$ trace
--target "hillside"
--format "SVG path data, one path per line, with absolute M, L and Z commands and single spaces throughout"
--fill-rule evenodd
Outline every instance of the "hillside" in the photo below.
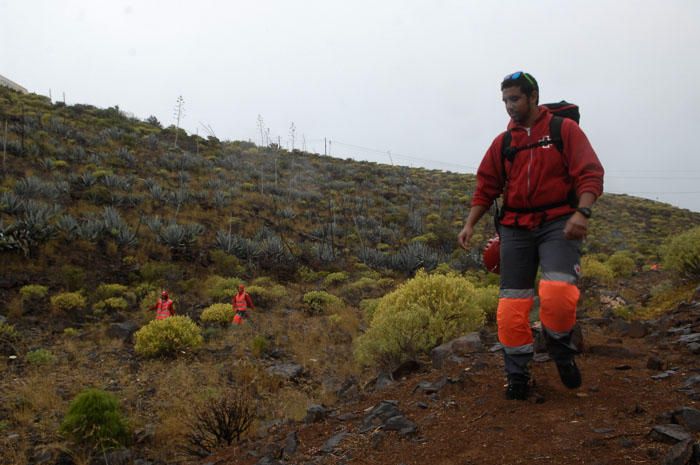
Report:
M 358 365 L 353 353 L 354 342 L 368 330 L 377 299 L 394 290 L 422 268 L 429 273 L 463 277 L 479 292 L 490 293 L 498 278 L 481 271 L 480 248 L 493 233 L 493 225 L 485 219 L 469 253 L 456 248 L 456 236 L 467 213 L 474 176 L 345 160 L 302 152 L 194 136 L 160 124 L 153 116 L 144 121 L 128 116 L 117 107 L 102 109 L 87 105 L 67 106 L 33 94 L 25 95 L 0 87 L 0 123 L 5 129 L 0 192 L 0 393 L 0 464 L 87 463 L 91 457 L 106 456 L 73 443 L 58 431 L 73 398 L 89 386 L 114 394 L 130 423 L 130 442 L 122 462 L 111 452 L 109 463 L 161 464 L 197 459 L 184 449 L 191 443 L 194 417 L 217 399 L 242 395 L 254 408 L 251 427 L 238 447 L 254 454 L 241 463 L 257 463 L 269 434 L 290 433 L 314 403 L 356 414 L 379 400 L 397 398 L 405 409 L 414 381 L 434 381 L 443 375 L 458 378 L 468 365 L 452 367 L 453 372 L 435 371 L 421 358 L 419 371 L 380 393 L 371 382 L 380 367 Z M 650 265 L 661 263 L 664 242 L 700 225 L 700 214 L 629 196 L 605 195 L 598 202 L 585 252 L 593 271 L 584 277 L 581 310 L 592 336 L 604 342 L 611 330 L 629 320 L 653 319 L 691 300 L 697 281 L 669 270 L 649 271 Z M 154 319 L 150 307 L 164 288 L 171 292 L 178 315 L 189 317 L 202 342 L 153 357 L 139 353 L 134 334 Z M 462 388 L 468 420 L 481 415 L 478 399 L 484 397 L 489 412 L 504 408 L 527 410 L 527 405 L 510 407 L 499 404 L 501 372 L 494 354 L 475 357 L 482 396 Z M 218 304 L 227 303 L 239 283 L 247 286 L 256 306 L 251 323 L 239 328 L 206 320 L 204 314 Z M 665 390 L 649 389 L 649 413 L 681 400 L 664 397 Z M 318 430 L 307 428 L 316 439 L 302 438 L 311 447 L 338 425 L 330 421 Z M 590 356 L 583 367 L 614 371 L 616 363 Z M 316 457 L 307 450 L 304 455 L 318 463 L 343 463 L 342 454 Z M 484 344 L 493 340 L 493 318 L 485 308 Z M 563 406 L 571 395 L 553 389 L 555 401 L 542 404 Z M 384 447 L 382 461 L 401 453 Z M 432 434 L 448 434 L 436 419 Z M 641 341 L 635 341 L 641 354 L 652 350 Z M 602 395 L 592 397 L 601 402 L 616 402 Z M 496 436 L 505 426 L 492 423 Z M 199 455 L 221 449 L 217 443 Z M 607 393 L 603 378 L 595 383 Z M 477 457 L 473 463 L 495 463 Z M 608 319 L 596 327 L 596 318 Z

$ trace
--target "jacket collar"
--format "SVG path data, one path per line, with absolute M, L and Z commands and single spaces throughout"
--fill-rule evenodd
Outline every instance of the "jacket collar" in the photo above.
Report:
M 546 107 L 541 104 L 538 108 L 538 114 L 533 124 L 533 128 L 541 124 L 547 117 L 550 113 L 550 110 Z M 509 130 L 517 129 L 526 130 L 527 128 L 514 122 L 512 119 L 510 119 L 507 128 Z

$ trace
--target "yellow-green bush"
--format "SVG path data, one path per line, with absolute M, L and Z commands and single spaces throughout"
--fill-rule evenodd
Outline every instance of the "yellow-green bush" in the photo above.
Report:
M 636 268 L 636 264 L 632 254 L 628 251 L 617 251 L 606 262 L 607 266 L 611 269 L 615 277 L 628 277 L 632 275 Z
M 342 305 L 342 300 L 338 297 L 323 291 L 312 291 L 305 293 L 302 300 L 311 314 L 323 314 L 338 306 Z
M 250 295 L 256 308 L 262 308 L 267 309 L 273 307 L 277 304 L 284 298 L 287 296 L 287 289 L 283 286 L 278 284 L 268 287 L 264 287 L 256 285 L 247 287 L 246 290 Z
M 85 309 L 87 303 L 85 297 L 79 292 L 67 292 L 63 293 L 60 293 L 51 297 L 51 308 L 56 312 L 73 312 Z
M 128 444 L 129 434 L 127 422 L 120 410 L 118 402 L 114 395 L 97 389 L 88 389 L 77 395 L 70 405 L 67 413 L 60 427 L 60 432 L 74 443 L 85 447 L 98 449 L 102 451 Z
M 105 299 L 98 302 L 94 305 L 94 309 L 100 311 L 125 311 L 128 307 L 128 302 L 122 297 L 111 297 Z
M 375 311 L 368 330 L 356 340 L 355 351 L 356 358 L 361 364 L 392 367 L 421 353 L 427 353 L 438 344 L 479 328 L 483 325 L 487 313 L 493 313 L 497 300 L 498 289 L 494 287 L 478 288 L 468 280 L 456 274 L 436 274 L 430 275 L 421 270 L 415 276 L 381 299 Z
M 128 287 L 124 285 L 118 284 L 100 284 L 96 289 L 93 296 L 94 300 L 102 300 L 107 299 L 113 297 L 122 297 L 128 291 Z
M 230 302 L 233 295 L 238 292 L 238 285 L 244 283 L 239 278 L 233 277 L 226 278 L 218 275 L 211 275 L 204 282 L 201 291 L 204 297 L 211 302 Z
M 52 352 L 46 349 L 37 349 L 27 353 L 26 358 L 27 362 L 32 365 L 46 365 L 53 364 L 56 359 Z
M 260 357 L 264 355 L 269 349 L 269 343 L 266 337 L 262 335 L 258 334 L 252 339 L 251 344 L 251 348 L 252 354 L 256 357 Z
M 217 324 L 225 326 L 232 322 L 235 312 L 231 304 L 219 303 L 215 303 L 204 309 L 200 318 L 202 322 Z
M 15 353 L 17 350 L 16 344 L 20 341 L 20 335 L 13 325 L 6 323 L 0 322 L 0 353 Z
M 597 283 L 603 285 L 611 285 L 614 281 L 614 273 L 610 267 L 590 256 L 584 256 L 581 261 L 581 265 L 582 279 L 584 283 Z
M 161 355 L 171 355 L 184 350 L 195 349 L 201 345 L 203 341 L 200 328 L 188 316 L 175 316 L 161 320 L 153 320 L 135 333 L 135 349 L 138 354 L 147 357 L 153 357 Z
M 210 257 L 213 263 L 213 268 L 216 273 L 232 276 L 241 275 L 245 272 L 245 268 L 236 256 L 228 254 L 222 250 L 218 249 L 210 251 Z
M 330 287 L 345 282 L 348 278 L 347 273 L 343 272 L 334 272 L 327 275 L 324 279 L 324 285 Z
M 48 287 L 41 285 L 35 285 L 26 285 L 20 288 L 20 295 L 23 302 L 39 300 L 45 298 L 48 291 Z
M 366 323 L 371 323 L 372 320 L 381 299 L 379 298 L 373 298 L 369 299 L 364 299 L 360 301 L 359 305 L 360 311 L 361 309 L 363 313 L 365 318 Z
M 668 268 L 674 270 L 687 277 L 696 278 L 700 277 L 700 226 L 698 226 L 678 235 L 670 237 L 664 244 L 662 248 L 663 261 L 663 265 Z

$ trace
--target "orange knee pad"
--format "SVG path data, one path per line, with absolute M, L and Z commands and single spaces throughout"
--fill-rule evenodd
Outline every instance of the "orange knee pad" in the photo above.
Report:
M 579 289 L 573 284 L 561 281 L 543 281 L 541 280 L 539 284 L 540 312 L 540 319 L 544 327 L 553 331 L 563 333 L 570 331 L 575 324 L 576 318 L 576 308 L 580 293 Z
M 529 314 L 533 304 L 533 297 L 528 298 L 500 298 L 497 311 L 497 321 L 499 341 L 505 346 L 510 347 L 517 347 L 533 343 L 533 337 L 529 322 Z

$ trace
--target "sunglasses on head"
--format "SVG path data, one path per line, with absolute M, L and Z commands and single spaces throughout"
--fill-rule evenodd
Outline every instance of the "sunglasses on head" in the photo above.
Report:
M 511 74 L 507 75 L 503 78 L 503 81 L 513 80 L 517 80 L 522 76 L 524 76 L 527 81 L 532 85 L 534 86 L 535 85 L 532 79 L 529 75 L 528 73 L 522 71 L 518 71 Z

